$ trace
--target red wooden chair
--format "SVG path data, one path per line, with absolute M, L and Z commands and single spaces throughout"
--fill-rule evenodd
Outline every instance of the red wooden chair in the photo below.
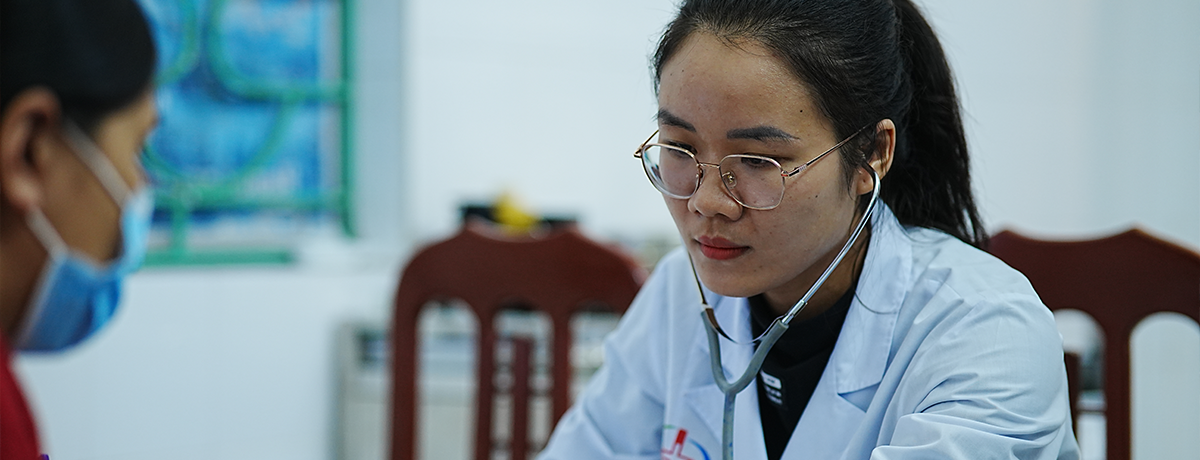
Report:
M 1100 327 L 1105 341 L 1103 386 L 1107 439 L 1106 455 L 1109 460 L 1127 460 L 1131 457 L 1130 388 L 1130 340 L 1134 327 L 1147 316 L 1160 312 L 1176 312 L 1200 323 L 1200 254 L 1134 229 L 1111 237 L 1085 241 L 1055 242 L 1032 239 L 1010 231 L 1001 232 L 991 238 L 987 250 L 1026 275 L 1045 304 L 1053 310 L 1076 309 L 1091 315 Z M 1078 396 L 1078 357 L 1067 356 L 1068 379 L 1071 390 L 1072 416 L 1077 419 L 1076 403 Z
M 496 392 L 494 348 L 499 340 L 492 324 L 499 311 L 512 308 L 546 312 L 552 327 L 551 390 L 553 425 L 570 405 L 570 370 L 571 318 L 575 313 L 602 305 L 623 314 L 644 281 L 645 272 L 631 257 L 585 238 L 573 225 L 560 227 L 544 237 L 504 237 L 482 223 L 468 223 L 457 235 L 419 251 L 404 270 L 394 299 L 392 429 L 391 460 L 415 459 L 419 397 L 417 390 L 418 350 L 417 345 L 419 313 L 428 302 L 457 299 L 467 303 L 478 318 L 477 359 L 477 387 L 474 450 L 474 459 L 489 459 L 493 446 L 492 419 L 493 398 Z M 513 339 L 512 434 L 508 447 L 511 460 L 524 460 L 528 454 L 528 377 L 531 342 Z

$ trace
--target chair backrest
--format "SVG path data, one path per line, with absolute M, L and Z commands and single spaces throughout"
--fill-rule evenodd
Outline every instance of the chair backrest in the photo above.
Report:
M 1135 228 L 1112 237 L 1083 241 L 1045 241 L 1029 238 L 1010 231 L 1001 232 L 991 238 L 987 250 L 1026 275 L 1042 300 L 1051 310 L 1076 309 L 1091 315 L 1100 327 L 1105 342 L 1103 386 L 1107 441 L 1106 455 L 1109 460 L 1127 460 L 1131 457 L 1130 388 L 1130 340 L 1134 327 L 1147 316 L 1160 312 L 1176 312 L 1200 323 L 1200 254 L 1164 241 Z
M 393 350 L 392 443 L 391 458 L 395 460 L 414 460 L 416 453 L 416 423 L 418 416 L 417 372 L 419 367 L 417 342 L 419 313 L 428 302 L 456 299 L 465 302 L 477 316 L 479 327 L 476 362 L 477 384 L 474 455 L 478 459 L 489 459 L 492 446 L 492 414 L 495 366 L 493 348 L 496 344 L 495 317 L 502 310 L 515 307 L 546 312 L 552 328 L 551 351 L 551 375 L 552 425 L 570 405 L 570 370 L 571 318 L 575 313 L 602 305 L 617 313 L 624 313 L 645 279 L 645 271 L 629 256 L 588 239 L 572 226 L 558 228 L 545 237 L 503 237 L 483 225 L 467 224 L 455 236 L 426 248 L 415 255 L 404 270 L 394 299 Z M 513 371 L 516 385 L 523 385 L 526 376 L 520 367 L 528 365 L 529 343 L 518 340 L 512 345 L 515 352 Z M 514 418 L 522 424 L 513 430 L 514 451 L 523 452 L 524 412 L 516 406 Z M 514 404 L 526 404 L 524 389 L 514 389 Z M 526 458 L 518 454 L 513 460 Z

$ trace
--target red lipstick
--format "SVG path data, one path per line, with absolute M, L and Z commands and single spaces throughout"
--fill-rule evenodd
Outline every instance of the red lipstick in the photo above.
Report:
M 739 256 L 749 250 L 749 246 L 741 246 L 723 238 L 702 236 L 695 239 L 699 243 L 701 252 L 705 257 L 716 260 L 728 260 Z

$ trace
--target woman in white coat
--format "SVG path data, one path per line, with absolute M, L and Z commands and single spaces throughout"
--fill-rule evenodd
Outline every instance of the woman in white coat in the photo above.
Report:
M 978 249 L 986 239 L 972 198 L 967 151 L 953 79 L 936 36 L 910 0 L 794 0 L 754 1 L 686 0 L 661 39 L 654 58 L 659 131 L 636 150 L 652 183 L 662 192 L 685 246 L 664 258 L 606 344 L 604 366 L 557 427 L 541 458 L 716 458 L 721 455 L 725 396 L 717 377 L 735 380 L 749 365 L 754 380 L 732 402 L 732 455 L 742 459 L 1078 458 L 1070 421 L 1060 338 L 1050 313 L 1022 275 Z M 724 338 L 710 342 L 701 305 L 708 304 Z M 714 341 L 720 346 L 720 377 L 710 367 Z M 754 339 L 776 328 L 783 332 L 776 342 Z M 750 361 L 759 348 L 766 354 L 760 371 Z

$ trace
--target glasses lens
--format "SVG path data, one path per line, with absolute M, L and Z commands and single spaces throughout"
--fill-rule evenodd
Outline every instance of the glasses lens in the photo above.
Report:
M 781 166 L 773 160 L 765 157 L 742 155 L 729 155 L 720 162 L 720 170 L 722 182 L 732 196 L 745 206 L 752 208 L 770 208 L 779 204 L 784 190 L 784 182 Z
M 643 152 L 643 165 L 650 179 L 661 192 L 677 198 L 685 198 L 691 196 L 697 188 L 698 165 L 695 159 L 685 150 L 659 145 L 649 145 Z

